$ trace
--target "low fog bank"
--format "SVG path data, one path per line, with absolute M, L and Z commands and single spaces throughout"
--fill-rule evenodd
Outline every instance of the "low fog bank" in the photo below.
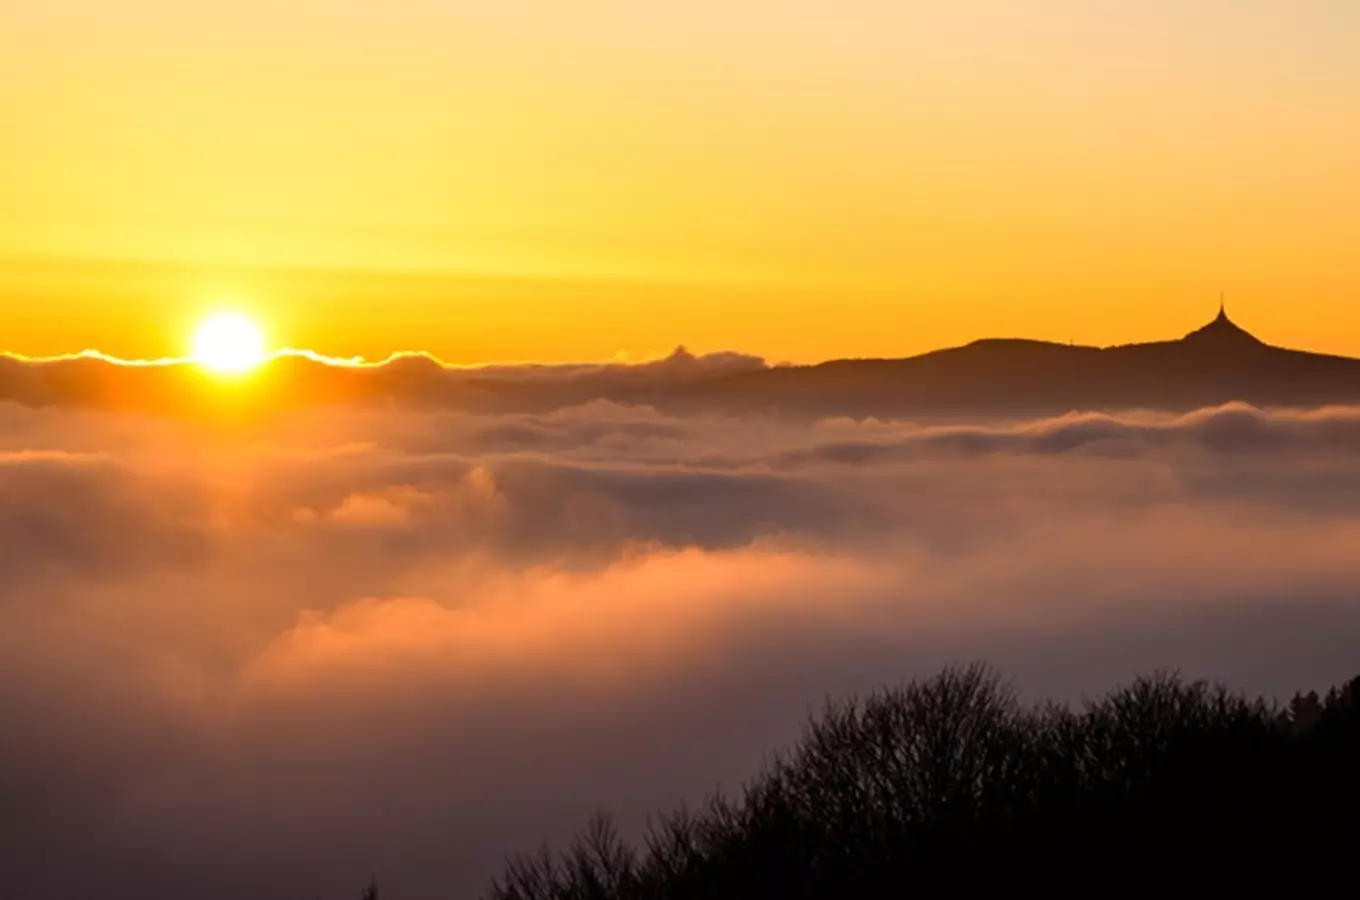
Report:
M 1352 677 L 1360 617 L 1360 409 L 1273 412 L 1232 405 L 1179 416 L 1090 414 L 1021 422 L 926 426 L 906 422 L 667 416 L 649 408 L 597 402 L 549 414 L 313 410 L 243 434 L 139 415 L 0 407 L 0 875 L 17 897 L 347 897 L 374 874 L 394 898 L 474 897 L 506 855 L 570 833 L 598 806 L 613 810 L 625 825 L 753 775 L 771 748 L 791 742 L 821 699 L 929 673 L 956 659 L 987 659 L 1030 695 L 1076 700 L 1157 668 L 1223 680 L 1240 690 L 1285 695 Z

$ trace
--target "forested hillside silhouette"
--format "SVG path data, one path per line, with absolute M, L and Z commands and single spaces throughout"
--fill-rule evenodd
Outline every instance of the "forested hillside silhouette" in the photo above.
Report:
M 1003 892 L 1025 896 L 1115 896 L 1182 891 L 1355 890 L 1354 848 L 1360 831 L 1360 677 L 1325 695 L 1298 696 L 1285 708 L 1168 674 L 1143 678 L 1077 710 L 1053 704 L 1027 705 L 989 668 L 975 664 L 858 700 L 834 702 L 811 721 L 800 744 L 780 755 L 736 798 L 717 797 L 701 810 L 677 810 L 654 821 L 638 846 L 625 840 L 605 816 L 596 817 L 564 851 L 516 857 L 487 893 L 488 900 L 700 900 L 708 898 L 866 898 Z

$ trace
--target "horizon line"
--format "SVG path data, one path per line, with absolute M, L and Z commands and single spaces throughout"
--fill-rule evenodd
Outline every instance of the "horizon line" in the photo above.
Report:
M 362 355 L 344 356 L 330 355 L 306 348 L 286 347 L 269 352 L 252 368 L 258 369 L 283 359 L 302 359 L 336 368 L 359 369 L 378 368 L 408 359 L 423 359 L 447 370 L 464 370 L 518 367 L 562 368 L 615 365 L 645 365 L 684 356 L 699 359 L 714 356 L 737 355 L 768 364 L 764 357 L 730 350 L 722 350 L 694 353 L 681 343 L 668 354 L 643 357 L 634 359 L 618 355 L 606 359 L 553 361 L 509 359 L 475 363 L 448 362 L 429 350 L 398 350 L 378 359 L 370 359 Z M 202 366 L 202 360 L 193 355 L 138 358 L 123 357 L 92 348 L 79 351 L 46 355 L 34 355 L 12 350 L 0 350 L 0 359 L 26 364 L 39 365 L 90 360 L 128 368 L 169 368 L 179 366 Z
M 451 362 L 430 351 L 409 349 L 394 351 L 380 358 L 371 359 L 359 354 L 348 356 L 327 354 L 308 348 L 284 347 L 268 352 L 253 369 L 258 369 L 283 359 L 302 359 L 319 364 L 343 369 L 376 369 L 409 359 L 423 359 L 444 370 L 484 370 L 500 368 L 567 368 L 647 365 L 685 357 L 700 359 L 735 355 L 759 362 L 767 368 L 808 367 L 839 361 L 884 361 L 908 359 L 990 342 L 1024 342 L 1079 349 L 1108 350 L 1141 345 L 1178 342 L 1206 327 L 1202 326 L 1186 334 L 1165 339 L 1104 344 L 1091 344 L 1016 336 L 983 337 L 964 342 L 900 356 L 835 356 L 800 362 L 789 361 L 771 362 L 765 355 L 727 348 L 693 353 L 682 341 L 669 352 L 633 358 L 623 351 L 606 358 L 549 361 L 522 359 L 510 359 L 468 363 Z M 87 348 L 80 351 L 37 356 L 13 350 L 0 350 L 0 359 L 35 365 L 91 360 L 129 368 L 167 368 L 179 366 L 202 366 L 202 361 L 193 355 L 140 358 L 123 357 L 93 348 Z M 1311 354 L 1317 351 L 1282 348 L 1262 341 L 1267 346 Z M 1349 357 L 1342 354 L 1319 353 L 1319 355 Z M 1227 315 L 1220 305 L 1219 317 Z

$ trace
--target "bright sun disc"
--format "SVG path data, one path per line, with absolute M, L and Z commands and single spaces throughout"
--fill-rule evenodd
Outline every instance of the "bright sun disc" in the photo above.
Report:
M 255 368 L 265 360 L 264 342 L 260 329 L 249 319 L 237 313 L 225 313 L 210 317 L 199 327 L 194 340 L 194 359 L 211 370 L 227 373 L 240 373 Z

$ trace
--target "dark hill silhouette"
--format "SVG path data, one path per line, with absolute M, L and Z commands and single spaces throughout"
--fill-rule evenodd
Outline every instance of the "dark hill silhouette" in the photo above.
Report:
M 1266 344 L 1234 323 L 1223 309 L 1213 321 L 1177 340 L 1098 348 L 1019 339 L 989 339 L 904 359 L 839 360 L 812 366 L 793 366 L 738 373 L 680 387 L 661 402 L 679 407 L 767 410 L 816 415 L 1020 415 L 1060 413 L 1078 409 L 1144 408 L 1180 411 L 1238 401 L 1261 406 L 1306 406 L 1360 402 L 1360 360 L 1281 348 Z
M 792 416 L 898 416 L 922 419 L 1059 414 L 1075 410 L 1142 408 L 1181 411 L 1239 401 L 1259 406 L 1305 407 L 1360 402 L 1360 360 L 1273 347 L 1239 328 L 1222 309 L 1215 320 L 1177 340 L 1099 348 L 1020 339 L 988 339 L 907 358 L 834 360 L 815 365 L 766 366 L 757 358 L 727 352 L 698 357 L 679 349 L 666 359 L 640 364 L 529 365 L 456 369 L 424 355 L 400 355 L 380 365 L 339 365 L 305 354 L 283 354 L 249 376 L 241 389 L 223 390 L 220 381 L 192 364 L 121 365 L 93 356 L 34 361 L 0 355 L 0 399 L 32 406 L 65 405 L 253 422 L 257 417 L 317 405 L 353 405 L 456 409 L 477 412 L 545 412 L 599 400 L 648 405 L 670 412 L 774 413 Z

